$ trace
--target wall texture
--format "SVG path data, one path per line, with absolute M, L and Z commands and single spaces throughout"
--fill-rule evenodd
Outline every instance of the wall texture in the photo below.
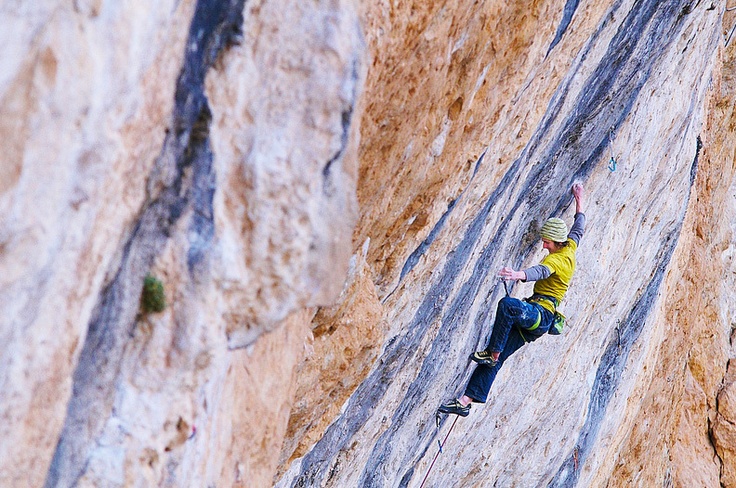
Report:
M 48 1 L 0 5 L 0 272 L 0 385 L 0 486 L 119 486 L 368 487 L 469 486 L 736 486 L 736 384 L 731 337 L 736 318 L 734 246 L 736 142 L 734 47 L 725 43 L 736 17 L 723 3 L 694 0 L 385 1 L 197 0 L 164 2 Z M 527 267 L 544 256 L 536 234 L 542 221 L 553 215 L 572 221 L 570 186 L 576 181 L 585 185 L 588 228 L 578 253 L 578 271 L 562 309 L 570 320 L 563 336 L 545 336 L 516 353 L 500 372 L 486 404 L 476 404 L 467 419 L 435 418 L 436 407 L 461 392 L 473 368 L 466 357 L 490 336 L 496 302 L 506 293 L 496 275 L 501 266 Z M 162 282 L 167 305 L 162 312 L 147 312 L 139 306 L 145 276 Z M 518 298 L 530 294 L 531 284 L 518 283 L 509 292 Z

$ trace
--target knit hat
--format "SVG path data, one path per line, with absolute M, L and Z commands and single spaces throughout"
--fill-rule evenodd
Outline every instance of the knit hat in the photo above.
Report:
M 568 230 L 567 226 L 563 220 L 558 218 L 549 218 L 544 224 L 540 232 L 541 238 L 556 242 L 563 242 L 567 241 L 568 235 Z

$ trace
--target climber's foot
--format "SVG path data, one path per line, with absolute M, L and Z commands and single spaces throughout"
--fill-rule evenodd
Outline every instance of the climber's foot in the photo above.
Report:
M 458 415 L 464 417 L 468 416 L 469 412 L 470 412 L 471 404 L 464 406 L 457 400 L 455 399 L 444 404 L 439 407 L 438 412 L 448 414 L 453 414 Z
M 492 357 L 492 353 L 484 350 L 485 351 L 479 351 L 475 352 L 470 355 L 470 359 L 479 364 L 484 365 L 488 365 L 492 367 L 496 365 L 498 361 Z

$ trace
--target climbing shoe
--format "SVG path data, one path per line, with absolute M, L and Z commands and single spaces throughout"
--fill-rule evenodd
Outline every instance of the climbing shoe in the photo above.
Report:
M 464 406 L 457 400 L 455 399 L 444 404 L 439 407 L 438 411 L 441 413 L 458 415 L 464 417 L 468 416 L 469 412 L 470 412 L 471 404 Z
M 476 363 L 484 365 L 488 365 L 492 367 L 497 364 L 497 360 L 493 360 L 492 353 L 484 350 L 485 351 L 479 351 L 475 352 L 470 355 L 470 359 Z

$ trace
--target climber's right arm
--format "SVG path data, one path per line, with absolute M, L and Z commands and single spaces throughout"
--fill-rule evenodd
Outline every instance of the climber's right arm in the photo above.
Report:
M 573 239 L 578 246 L 583 236 L 585 229 L 586 218 L 584 212 L 584 191 L 582 185 L 575 183 L 572 188 L 572 192 L 576 202 L 576 213 L 574 217 L 574 222 L 568 234 L 568 238 Z

